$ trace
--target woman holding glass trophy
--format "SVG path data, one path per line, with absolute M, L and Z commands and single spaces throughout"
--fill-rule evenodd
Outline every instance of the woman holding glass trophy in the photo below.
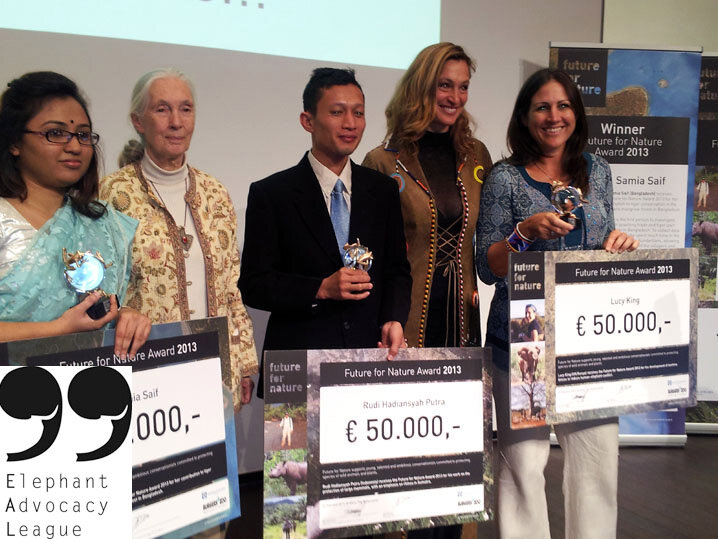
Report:
M 127 287 L 131 257 L 130 249 L 137 222 L 105 206 L 96 200 L 98 189 L 98 135 L 93 132 L 86 102 L 74 82 L 60 74 L 49 72 L 36 72 L 27 74 L 9 83 L 0 103 L 0 341 L 38 338 L 99 329 L 117 318 L 114 354 L 133 356 L 151 332 L 149 319 L 130 308 L 119 308 Z
M 602 249 L 614 253 L 635 250 L 639 241 L 614 228 L 612 183 L 609 164 L 600 157 L 584 152 L 589 130 L 579 90 L 564 71 L 544 69 L 529 77 L 519 92 L 508 128 L 507 143 L 512 155 L 492 168 L 483 188 L 477 230 L 477 266 L 481 280 L 496 287 L 488 320 L 486 346 L 491 346 L 494 363 L 494 394 L 497 410 L 499 460 L 497 513 L 501 537 L 550 537 L 544 474 L 549 454 L 549 426 L 512 430 L 510 425 L 508 329 L 509 307 L 507 281 L 509 252 Z M 615 537 L 617 518 L 618 424 L 617 417 L 556 425 L 555 432 L 564 453 L 563 493 L 565 497 L 566 537 Z

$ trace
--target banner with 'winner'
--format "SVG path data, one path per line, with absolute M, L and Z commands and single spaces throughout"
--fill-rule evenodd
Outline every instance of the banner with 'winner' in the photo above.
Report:
M 680 248 L 690 245 L 691 228 L 690 207 L 693 192 L 696 158 L 696 134 L 698 127 L 698 102 L 701 61 L 700 49 L 680 50 L 623 48 L 600 44 L 550 44 L 550 66 L 565 71 L 575 80 L 582 97 L 588 120 L 587 151 L 606 159 L 611 166 L 613 185 L 613 205 L 616 227 L 640 239 L 642 248 Z

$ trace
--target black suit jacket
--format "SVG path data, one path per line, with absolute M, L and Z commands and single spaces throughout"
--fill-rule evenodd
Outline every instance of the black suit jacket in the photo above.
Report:
M 343 266 L 327 207 L 318 182 L 306 154 L 298 165 L 250 185 L 246 215 L 244 244 L 239 285 L 245 304 L 271 313 L 264 342 L 264 350 L 367 348 L 376 347 L 382 325 L 388 321 L 406 322 L 410 305 L 411 280 L 397 184 L 386 176 L 352 162 L 352 185 L 349 242 L 358 240 L 373 252 L 374 260 L 369 272 L 374 286 L 368 298 L 357 301 L 315 300 L 321 281 Z

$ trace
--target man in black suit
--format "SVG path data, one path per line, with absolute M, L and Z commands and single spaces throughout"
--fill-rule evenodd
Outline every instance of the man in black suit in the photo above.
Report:
M 397 185 L 384 175 L 351 162 L 349 158 L 360 142 L 365 126 L 363 93 L 351 70 L 320 68 L 314 71 L 303 95 L 304 110 L 300 115 L 300 124 L 311 134 L 312 148 L 297 165 L 251 185 L 247 204 L 244 246 L 239 284 L 245 304 L 271 313 L 264 342 L 264 350 L 365 348 L 378 346 L 388 348 L 388 358 L 392 359 L 404 342 L 403 331 L 410 305 L 411 280 Z M 374 254 L 373 264 L 369 271 L 344 268 L 339 245 L 358 240 Z

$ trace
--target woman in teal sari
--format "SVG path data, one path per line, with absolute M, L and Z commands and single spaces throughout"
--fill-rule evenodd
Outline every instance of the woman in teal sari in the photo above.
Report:
M 98 189 L 98 158 L 96 144 L 100 137 L 93 132 L 86 103 L 75 83 L 60 74 L 35 71 L 10 82 L 0 101 L 0 342 L 52 336 L 98 329 L 116 319 L 115 355 L 133 355 L 146 340 L 150 330 L 149 319 L 129 308 L 119 308 L 126 289 L 131 263 L 131 246 L 137 222 L 105 206 L 96 200 Z M 106 268 L 100 286 L 110 297 L 110 311 L 94 320 L 87 312 L 101 297 L 101 292 L 95 291 L 78 303 L 78 292 L 69 286 L 65 276 L 66 262 L 63 250 L 68 254 L 98 253 Z

